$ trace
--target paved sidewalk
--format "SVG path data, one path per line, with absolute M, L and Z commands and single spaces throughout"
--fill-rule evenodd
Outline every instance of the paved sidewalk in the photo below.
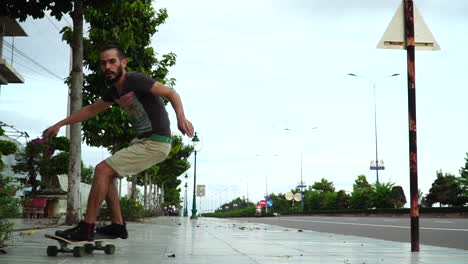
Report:
M 336 263 L 355 264 L 390 263 L 405 264 L 410 263 L 435 264 L 468 263 L 468 251 L 446 248 L 421 245 L 420 253 L 410 253 L 410 243 L 404 243 L 310 231 L 299 232 L 295 229 L 289 229 L 277 226 L 249 223 L 243 223 L 227 219 L 201 218 L 197 220 L 174 217 L 160 217 L 146 220 L 142 223 L 128 223 L 130 239 L 114 241 L 117 248 L 115 255 L 106 255 L 100 251 L 77 259 L 70 254 L 60 254 L 56 257 L 47 257 L 46 252 L 47 245 L 57 245 L 55 241 L 44 238 L 44 234 L 53 232 L 57 228 L 41 229 L 37 230 L 31 235 L 16 233 L 6 249 L 7 254 L 0 255 L 0 263 L 11 264 L 28 263 L 132 263 L 136 264 L 145 263 L 189 263 L 193 264 L 206 263 L 237 264 L 312 263 Z M 68 228 L 62 225 L 62 229 Z

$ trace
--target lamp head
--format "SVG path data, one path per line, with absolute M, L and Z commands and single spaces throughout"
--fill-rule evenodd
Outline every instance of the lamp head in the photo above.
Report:
M 196 145 L 198 145 L 196 144 L 200 142 L 200 141 L 196 132 L 195 133 L 195 134 L 193 138 L 192 139 L 193 144 Z

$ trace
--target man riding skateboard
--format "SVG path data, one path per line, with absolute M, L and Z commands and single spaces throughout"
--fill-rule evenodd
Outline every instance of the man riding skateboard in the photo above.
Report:
M 101 49 L 100 56 L 100 68 L 104 72 L 106 80 L 110 82 L 111 86 L 105 90 L 101 98 L 92 104 L 84 107 L 44 131 L 43 137 L 47 139 L 54 137 L 62 126 L 84 121 L 89 119 L 116 103 L 127 113 L 133 128 L 136 132 L 137 138 L 132 141 L 129 147 L 120 150 L 112 156 L 101 162 L 95 167 L 94 178 L 88 200 L 87 208 L 85 217 L 76 227 L 62 231 L 56 231 L 56 235 L 73 241 L 93 240 L 95 233 L 95 223 L 104 198 L 111 211 L 111 224 L 97 229 L 96 232 L 104 235 L 126 239 L 128 235 L 125 223 L 121 213 L 117 188 L 114 183 L 115 178 L 136 174 L 166 159 L 171 149 L 171 139 L 170 124 L 167 111 L 161 97 L 167 98 L 174 109 L 177 117 L 179 130 L 185 135 L 193 137 L 194 129 L 190 121 L 186 119 L 180 97 L 176 91 L 154 80 L 145 74 L 137 72 L 126 72 L 127 61 L 123 50 L 117 44 L 108 44 Z

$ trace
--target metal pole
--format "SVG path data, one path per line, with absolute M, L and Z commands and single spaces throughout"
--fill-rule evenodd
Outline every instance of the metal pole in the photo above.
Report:
M 197 152 L 195 149 L 194 168 L 194 184 L 193 195 L 192 212 L 192 216 L 189 218 L 193 219 L 196 219 L 197 217 L 196 200 L 196 162 Z
M 414 23 L 414 6 L 412 0 L 404 0 L 405 6 L 405 30 L 406 40 L 407 58 L 408 80 L 408 99 L 409 121 L 409 148 L 410 170 L 410 185 L 411 205 L 410 209 L 411 223 L 411 252 L 419 252 L 420 248 L 419 237 L 419 219 L 418 196 L 418 182 L 417 159 L 417 147 L 416 112 L 416 96 L 415 73 L 415 46 Z
M 188 216 L 188 203 L 187 198 L 188 200 L 187 191 L 187 187 L 188 189 L 187 183 L 186 181 L 185 185 L 185 189 L 184 204 L 184 211 L 183 216 L 186 217 Z
M 265 177 L 266 181 L 265 184 L 266 182 L 265 189 L 266 187 L 265 192 L 265 201 L 269 200 L 268 199 L 268 180 L 267 175 L 268 177 L 267 170 L 268 169 L 264 169 L 266 170 Z M 268 207 L 266 203 L 265 205 L 265 212 L 267 215 L 268 211 Z
M 375 140 L 375 148 L 376 166 L 376 182 L 379 183 L 379 173 L 378 175 L 379 169 L 378 150 L 378 139 L 377 124 L 377 120 L 376 101 L 376 83 L 372 82 L 373 83 L 374 95 L 374 116 Z
M 303 179 L 302 170 L 303 172 L 302 165 L 302 151 L 301 151 L 300 168 L 300 173 L 301 179 L 300 183 L 301 187 L 300 185 L 301 195 L 301 205 L 303 211 L 304 209 L 304 196 L 303 183 Z

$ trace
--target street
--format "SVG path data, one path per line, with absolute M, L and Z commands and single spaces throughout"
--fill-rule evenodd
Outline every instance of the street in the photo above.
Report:
M 286 216 L 282 217 L 260 218 L 235 218 L 239 221 L 261 223 L 269 224 L 292 228 L 339 234 L 367 237 L 400 242 L 406 242 L 410 243 L 410 221 L 409 217 L 345 217 L 323 216 Z M 423 245 L 430 245 L 468 250 L 468 218 L 420 218 L 420 243 Z

